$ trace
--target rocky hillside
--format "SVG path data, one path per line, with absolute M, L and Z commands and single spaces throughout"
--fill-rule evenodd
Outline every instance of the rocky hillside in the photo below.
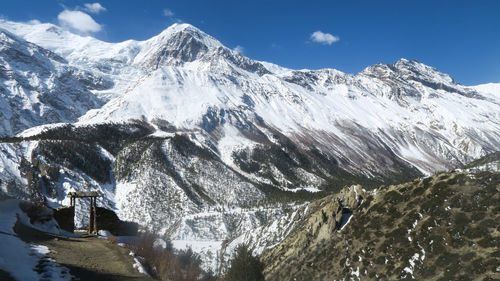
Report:
M 497 280 L 500 274 L 500 254 L 499 250 L 500 226 L 500 174 L 497 170 L 469 169 L 437 174 L 398 185 L 383 186 L 371 192 L 365 192 L 359 186 L 354 186 L 340 194 L 326 197 L 311 204 L 304 216 L 285 240 L 261 256 L 265 266 L 266 280 L 454 280 Z M 499 160 L 497 153 L 484 160 L 490 162 Z

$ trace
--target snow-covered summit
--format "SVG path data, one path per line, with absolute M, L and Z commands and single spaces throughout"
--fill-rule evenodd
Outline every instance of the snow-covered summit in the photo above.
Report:
M 159 34 L 145 41 L 151 42 L 164 41 L 170 41 L 176 35 L 180 33 L 187 34 L 192 37 L 202 42 L 207 48 L 211 49 L 223 46 L 218 40 L 202 31 L 194 26 L 190 24 L 186 23 L 174 23 Z
M 135 58 L 134 61 L 135 64 L 140 64 L 149 68 L 156 69 L 163 64 L 181 64 L 185 62 L 190 62 L 198 59 L 209 51 L 222 46 L 220 42 L 191 25 L 187 24 L 174 24 L 166 29 L 158 35 L 148 40 L 141 42 L 141 50 Z

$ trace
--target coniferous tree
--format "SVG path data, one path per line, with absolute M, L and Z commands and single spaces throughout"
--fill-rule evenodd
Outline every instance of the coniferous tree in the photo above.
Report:
M 263 265 L 257 257 L 253 256 L 251 252 L 246 245 L 239 245 L 236 250 L 236 253 L 233 259 L 231 260 L 230 267 L 225 277 L 225 281 L 264 281 L 263 269 Z

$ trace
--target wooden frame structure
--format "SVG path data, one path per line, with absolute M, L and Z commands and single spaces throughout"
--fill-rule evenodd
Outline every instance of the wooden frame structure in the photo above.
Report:
M 90 198 L 89 222 L 89 226 L 88 233 L 91 234 L 97 234 L 98 230 L 97 225 L 96 212 L 97 206 L 96 201 L 97 197 L 100 197 L 99 193 L 94 191 L 90 192 L 70 192 L 68 195 L 70 198 L 71 207 L 75 207 L 76 199 L 79 198 Z

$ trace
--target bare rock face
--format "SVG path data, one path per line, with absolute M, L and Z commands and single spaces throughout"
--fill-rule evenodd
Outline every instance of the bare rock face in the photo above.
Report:
M 306 226 L 307 229 L 311 229 L 312 239 L 318 241 L 329 238 L 333 232 L 341 230 L 348 222 L 351 216 L 363 201 L 363 194 L 364 192 L 360 185 L 353 185 L 353 186 L 343 189 L 339 194 L 328 197 L 328 199 L 321 204 L 321 208 L 312 215 L 312 219 Z
M 313 203 L 309 206 L 309 210 L 305 216 L 307 219 L 298 224 L 296 228 L 296 232 L 288 237 L 281 243 L 271 250 L 263 254 L 262 259 L 266 265 L 266 272 L 275 279 L 270 280 L 289 280 L 285 276 L 275 275 L 275 269 L 289 262 L 297 262 L 301 259 L 296 256 L 301 256 L 310 251 L 323 251 L 322 248 L 333 237 L 341 235 L 341 231 L 349 222 L 351 216 L 355 215 L 357 211 L 363 203 L 364 198 L 369 196 L 360 185 L 354 185 L 345 188 L 335 195 L 328 196 Z M 311 262 L 306 260 L 305 263 Z
M 114 211 L 100 207 L 96 207 L 96 213 L 97 225 L 98 229 L 108 230 L 112 234 L 116 236 L 132 236 L 137 235 L 138 227 L 137 223 L 128 222 L 120 220 Z

